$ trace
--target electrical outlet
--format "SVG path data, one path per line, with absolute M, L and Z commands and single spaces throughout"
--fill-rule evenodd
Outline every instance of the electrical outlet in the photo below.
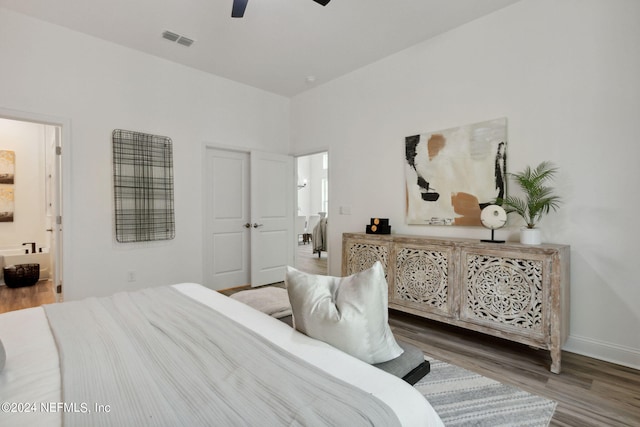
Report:
M 136 272 L 134 271 L 128 271 L 127 274 L 127 281 L 130 282 L 135 282 L 136 280 Z

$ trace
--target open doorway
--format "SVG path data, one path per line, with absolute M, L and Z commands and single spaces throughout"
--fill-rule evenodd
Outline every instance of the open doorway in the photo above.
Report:
M 0 116 L 0 160 L 3 170 L 9 170 L 10 178 L 3 180 L 0 184 L 0 264 L 0 287 L 1 299 L 0 311 L 10 311 L 55 302 L 61 299 L 61 229 L 61 171 L 60 164 L 61 142 L 61 126 L 53 124 Z M 36 282 L 27 287 L 21 282 L 12 280 L 12 266 L 23 269 L 16 276 L 28 278 Z M 20 294 L 20 298 L 13 298 L 12 293 Z M 25 265 L 30 269 L 24 274 Z M 6 277 L 4 267 L 8 268 Z
M 329 225 L 328 210 L 329 190 L 328 175 L 328 151 L 296 157 L 297 195 L 297 206 L 296 229 L 297 240 L 296 255 L 296 268 L 309 273 L 326 275 L 328 271 L 328 252 L 327 229 Z

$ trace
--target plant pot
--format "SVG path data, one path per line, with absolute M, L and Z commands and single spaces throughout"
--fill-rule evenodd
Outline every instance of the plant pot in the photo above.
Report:
M 537 245 L 541 244 L 541 233 L 539 229 L 535 228 L 522 228 L 520 232 L 520 243 L 530 245 Z

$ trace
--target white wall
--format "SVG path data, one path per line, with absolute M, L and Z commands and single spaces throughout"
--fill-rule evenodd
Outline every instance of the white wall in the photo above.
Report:
M 202 155 L 205 142 L 244 149 L 249 148 L 281 153 L 289 152 L 289 100 L 281 97 L 112 44 L 0 8 L 0 109 L 66 118 L 70 124 L 70 139 L 63 153 L 69 186 L 64 189 L 70 200 L 63 211 L 66 220 L 64 256 L 64 298 L 69 301 L 91 295 L 107 295 L 118 291 L 187 281 L 202 282 Z M 176 236 L 174 240 L 142 244 L 118 244 L 114 238 L 111 132 L 118 128 L 169 136 L 173 141 Z M 136 272 L 137 282 L 127 283 L 128 271 Z
M 304 216 L 308 216 L 310 212 L 310 205 L 311 201 L 310 194 L 311 161 L 311 156 L 302 156 L 296 158 L 297 170 L 297 185 L 302 185 L 306 182 L 306 186 L 297 190 L 297 215 Z
M 311 173 L 313 185 L 312 189 L 312 196 L 311 213 L 316 215 L 320 212 L 324 212 L 322 188 L 323 180 L 328 179 L 328 170 L 323 168 L 323 158 L 326 153 L 317 153 L 311 157 Z
M 571 315 L 570 338 L 565 349 L 640 367 L 640 289 L 635 264 L 640 257 L 637 228 L 640 194 L 635 188 L 640 181 L 640 143 L 640 48 L 640 2 L 633 0 L 526 0 L 394 55 L 292 99 L 292 145 L 295 152 L 308 152 L 329 146 L 331 171 L 330 194 L 330 274 L 340 274 L 342 232 L 364 231 L 370 217 L 389 217 L 394 233 L 475 238 L 488 238 L 487 229 L 469 227 L 413 226 L 405 225 L 404 136 L 502 117 L 508 117 L 507 169 L 513 172 L 549 159 L 561 167 L 556 186 L 564 201 L 561 211 L 542 220 L 543 241 L 572 245 Z M 512 219 L 510 229 L 497 231 L 497 237 L 517 240 L 518 221 Z M 338 215 L 341 206 L 351 207 L 351 215 Z
M 14 222 L 0 222 L 0 248 L 11 248 L 20 247 L 23 242 L 36 242 L 38 247 L 49 247 L 48 235 L 45 231 L 48 227 L 46 215 L 45 192 L 45 126 L 32 123 L 0 119 L 0 150 L 10 150 L 15 152 L 15 180 L 13 185 L 14 193 Z M 10 185 L 0 184 L 2 188 Z M 24 246 L 30 250 L 30 246 Z
M 303 216 L 316 215 L 322 210 L 322 179 L 327 177 L 327 170 L 323 169 L 323 153 L 314 154 L 297 157 L 298 183 L 300 186 L 306 180 L 307 186 L 298 190 L 298 205 L 299 209 L 298 214 Z

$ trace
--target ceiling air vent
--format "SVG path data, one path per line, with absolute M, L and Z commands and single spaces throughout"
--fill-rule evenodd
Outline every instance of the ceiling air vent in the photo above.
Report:
M 194 40 L 190 38 L 181 35 L 167 30 L 165 30 L 162 34 L 163 38 L 173 42 L 177 42 L 179 44 L 187 47 L 191 46 L 194 42 Z
M 187 47 L 191 46 L 193 44 L 194 40 L 191 39 L 183 36 L 179 36 L 181 37 L 177 40 L 177 43 Z
M 165 31 L 162 33 L 162 37 L 173 42 L 177 41 L 180 37 L 181 36 L 177 34 L 170 31 Z

